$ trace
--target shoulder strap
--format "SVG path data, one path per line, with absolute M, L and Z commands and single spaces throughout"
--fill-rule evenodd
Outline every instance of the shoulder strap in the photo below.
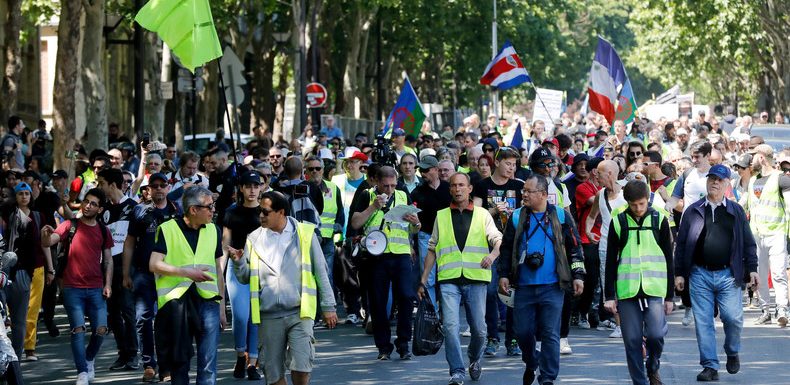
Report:
M 625 210 L 617 215 L 617 219 L 619 223 L 620 231 L 618 235 L 619 246 L 618 255 L 620 255 L 624 249 L 627 243 L 628 239 L 628 230 L 627 215 Z

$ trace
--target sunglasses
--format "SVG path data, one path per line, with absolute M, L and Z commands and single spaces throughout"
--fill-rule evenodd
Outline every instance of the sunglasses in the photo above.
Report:
M 658 164 L 658 162 L 644 162 L 643 165 L 644 166 L 646 167 L 652 165 Z
M 557 164 L 553 162 L 549 162 L 551 163 L 540 163 L 536 165 L 536 167 L 543 168 L 551 168 L 555 166 Z
M 643 155 L 643 153 L 641 152 L 629 152 L 629 155 L 633 157 L 638 157 Z
M 282 158 L 282 155 L 271 155 L 268 157 L 276 159 Z
M 259 208 L 259 213 L 264 216 L 267 216 L 273 212 L 275 210 L 264 208 Z
M 306 168 L 308 172 L 313 172 L 320 171 L 323 169 L 320 167 L 309 167 L 307 168 Z
M 212 203 L 213 204 L 207 205 L 195 205 L 195 207 L 204 208 L 210 210 L 214 210 L 216 207 L 216 205 Z M 150 184 L 149 186 L 151 186 Z
M 149 184 L 149 187 L 155 189 L 162 189 L 166 188 L 167 185 L 165 184 Z

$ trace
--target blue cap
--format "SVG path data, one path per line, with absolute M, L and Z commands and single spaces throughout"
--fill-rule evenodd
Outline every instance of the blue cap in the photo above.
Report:
M 394 137 L 401 136 L 405 136 L 405 132 L 403 129 L 399 128 L 395 128 L 392 133 L 393 138 Z
M 707 174 L 708 177 L 713 176 L 717 177 L 721 179 L 730 179 L 731 175 L 730 170 L 727 166 L 720 164 L 712 166 Z
M 19 182 L 14 188 L 14 190 L 15 194 L 16 194 L 22 191 L 27 191 L 31 193 L 32 195 L 32 190 L 30 186 L 27 183 L 23 182 Z

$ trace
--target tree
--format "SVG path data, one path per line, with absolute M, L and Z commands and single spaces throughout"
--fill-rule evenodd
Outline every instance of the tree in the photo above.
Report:
M 107 97 L 104 79 L 104 73 L 102 63 L 104 59 L 103 29 L 104 25 L 105 0 L 82 0 L 83 7 L 85 14 L 85 22 L 82 46 L 82 64 L 81 69 L 82 87 L 85 103 L 86 129 L 83 144 L 89 151 L 96 148 L 107 149 L 108 128 L 107 117 Z M 61 22 L 61 27 L 65 23 Z
M 20 55 L 20 31 L 22 26 L 23 18 L 21 12 L 22 0 L 7 0 L 8 12 L 8 19 L 5 26 L 5 43 L 4 58 L 5 64 L 1 90 L 3 95 L 4 102 L 0 111 L 0 121 L 5 122 L 10 115 L 14 114 L 17 107 L 17 100 L 19 76 L 22 66 L 22 61 Z
M 54 153 L 60 155 L 55 157 L 55 169 L 69 169 L 69 174 L 73 173 L 63 155 L 72 150 L 75 142 L 75 117 L 76 113 L 75 100 L 75 94 L 77 79 L 79 75 L 79 55 L 74 54 L 79 51 L 80 37 L 81 33 L 79 23 L 61 22 L 58 29 L 58 48 L 56 60 L 56 69 L 54 89 L 54 116 L 53 135 L 55 139 L 54 144 Z M 60 20 L 79 20 L 82 6 L 81 0 L 61 0 Z

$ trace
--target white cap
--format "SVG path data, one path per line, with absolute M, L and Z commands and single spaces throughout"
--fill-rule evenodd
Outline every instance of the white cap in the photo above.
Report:
M 358 151 L 360 152 L 362 151 L 358 148 L 354 146 L 348 146 L 350 147 L 346 147 L 344 152 L 340 158 L 346 158 L 351 157 L 354 153 Z

